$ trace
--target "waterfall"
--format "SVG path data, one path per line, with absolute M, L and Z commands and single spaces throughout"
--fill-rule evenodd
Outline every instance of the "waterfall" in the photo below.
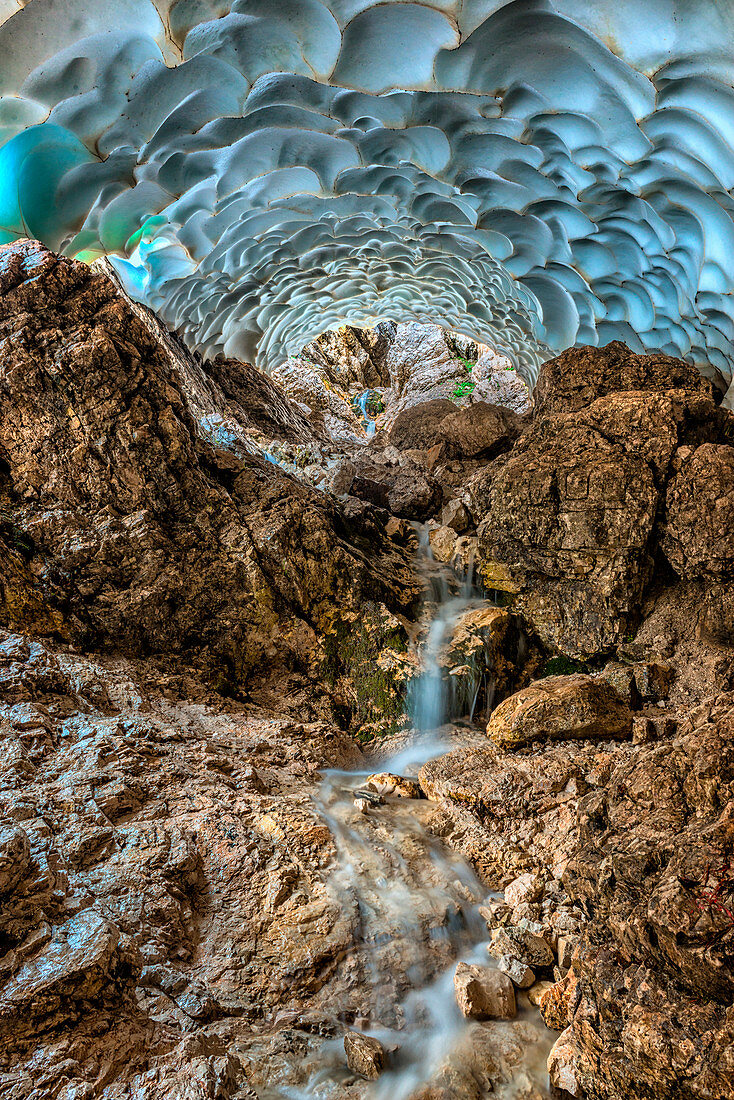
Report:
M 446 847 L 426 826 L 436 807 L 425 799 L 389 798 L 361 804 L 355 798 L 370 772 L 326 772 L 315 801 L 335 840 L 337 856 L 327 888 L 342 912 L 349 914 L 356 936 L 352 955 L 342 964 L 346 978 L 329 997 L 337 1037 L 325 1041 L 309 1066 L 308 1081 L 266 1095 L 291 1100 L 334 1100 L 356 1097 L 372 1100 L 427 1100 L 435 1096 L 471 1100 L 542 1100 L 549 1095 L 545 1062 L 554 1037 L 542 1024 L 538 1013 L 520 998 L 518 1018 L 484 1025 L 465 1019 L 456 1004 L 452 978 L 458 961 L 494 965 L 486 952 L 488 930 L 478 908 L 493 897 L 461 855 Z M 419 551 L 426 581 L 431 618 L 421 649 L 422 672 L 414 678 L 408 702 L 415 729 L 412 745 L 379 765 L 378 772 L 415 775 L 422 763 L 449 748 L 451 695 L 440 664 L 440 654 L 461 614 L 483 601 L 474 585 L 471 565 L 463 578 L 432 561 L 425 531 Z M 355 1082 L 345 1065 L 344 1032 L 357 1029 L 379 1040 L 390 1054 L 389 1065 L 375 1082 Z M 483 1088 L 476 1075 L 477 1042 L 492 1040 L 492 1060 L 499 1079 Z M 447 1074 L 461 1092 L 432 1091 L 432 1085 Z

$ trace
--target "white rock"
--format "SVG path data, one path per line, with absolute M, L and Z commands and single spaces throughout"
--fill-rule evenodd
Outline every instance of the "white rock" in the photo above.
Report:
M 516 987 L 522 989 L 527 989 L 535 983 L 535 975 L 532 969 L 517 959 L 507 956 L 502 956 L 498 961 L 498 965 L 499 969 L 508 975 Z
M 549 1054 L 547 1065 L 550 1082 L 555 1088 L 564 1090 L 573 1097 L 580 1097 L 580 1088 L 575 1067 L 575 1061 L 576 1049 L 571 1027 L 561 1033 Z

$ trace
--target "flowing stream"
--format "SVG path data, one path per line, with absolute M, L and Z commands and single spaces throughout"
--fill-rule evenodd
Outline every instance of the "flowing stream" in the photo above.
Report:
M 541 1100 L 549 1096 L 545 1061 L 554 1038 L 524 994 L 518 994 L 518 1014 L 514 1020 L 480 1023 L 463 1018 L 454 999 L 453 976 L 458 960 L 493 965 L 485 948 L 490 934 L 477 908 L 491 896 L 464 859 L 432 835 L 424 824 L 437 807 L 425 800 L 389 797 L 379 804 L 355 804 L 355 797 L 372 771 L 415 776 L 422 763 L 447 749 L 452 727 L 445 726 L 449 696 L 439 661 L 440 651 L 462 613 L 482 602 L 469 576 L 463 581 L 436 567 L 423 543 L 427 582 L 433 591 L 433 615 L 422 650 L 422 673 L 415 680 L 408 700 L 415 730 L 411 743 L 370 771 L 325 773 L 316 801 L 333 835 L 338 856 L 328 889 L 343 911 L 353 913 L 359 934 L 353 957 L 346 962 L 347 978 L 338 984 L 331 1006 L 338 1036 L 322 1044 L 306 1071 L 306 1083 L 271 1094 L 291 1100 L 482 1100 Z M 389 1065 L 375 1082 L 360 1081 L 346 1068 L 343 1038 L 349 1028 L 378 1038 L 389 1053 Z

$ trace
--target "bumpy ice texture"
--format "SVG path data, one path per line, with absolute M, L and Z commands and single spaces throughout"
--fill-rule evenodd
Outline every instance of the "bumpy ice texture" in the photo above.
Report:
M 0 241 L 29 234 L 84 260 L 112 254 L 127 287 L 203 353 L 242 357 L 270 369 L 331 324 L 431 319 L 506 352 L 530 382 L 548 355 L 573 344 L 625 340 L 635 351 L 658 348 L 730 377 L 734 311 L 734 7 L 720 0 L 451 0 L 418 3 L 362 0 L 69 0 L 0 0 Z

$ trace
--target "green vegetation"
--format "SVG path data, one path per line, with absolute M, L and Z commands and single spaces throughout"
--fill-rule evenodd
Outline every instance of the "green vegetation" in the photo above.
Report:
M 380 621 L 379 611 L 373 616 L 368 613 L 354 622 L 338 622 L 333 633 L 325 639 L 325 679 L 343 699 L 349 714 L 349 725 L 357 734 L 362 727 L 377 725 L 382 733 L 390 732 L 403 724 L 405 706 L 405 693 L 401 667 L 401 656 L 407 652 L 407 644 L 401 628 L 394 625 L 394 621 Z
M 538 678 L 544 678 L 549 676 L 566 675 L 580 672 L 585 673 L 589 671 L 589 666 L 584 662 L 562 655 L 558 655 L 548 659 L 540 671 Z
M 476 383 L 472 381 L 466 381 L 457 384 L 452 394 L 452 400 L 457 401 L 471 395 L 476 387 Z
M 370 392 L 366 405 L 366 410 L 367 414 L 371 419 L 375 419 L 379 415 L 385 411 L 385 405 L 379 393 L 374 392 Z

